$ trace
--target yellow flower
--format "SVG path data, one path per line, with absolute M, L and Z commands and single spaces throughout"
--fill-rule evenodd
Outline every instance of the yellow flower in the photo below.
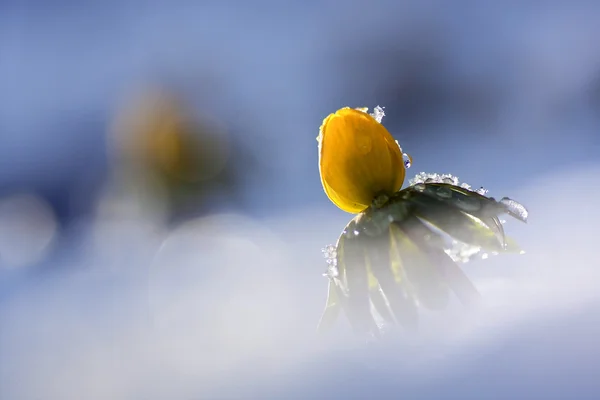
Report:
M 515 242 L 506 236 L 498 216 L 505 213 L 525 222 L 529 213 L 522 205 L 508 198 L 496 200 L 466 186 L 450 175 L 418 174 L 406 189 L 400 190 L 406 174 L 402 150 L 377 117 L 381 110 L 375 109 L 375 116 L 370 115 L 367 108 L 353 109 L 346 107 L 324 118 L 317 140 L 319 144 L 319 168 L 322 185 L 329 199 L 342 210 L 357 214 L 344 229 L 336 244 L 328 246 L 324 252 L 327 258 L 329 285 L 327 304 L 319 326 L 321 332 L 329 329 L 343 310 L 356 333 L 377 337 L 381 333 L 376 320 L 377 315 L 390 324 L 397 324 L 413 331 L 418 328 L 418 309 L 440 310 L 446 307 L 452 293 L 466 306 L 476 305 L 480 298 L 478 291 L 455 262 L 468 259 L 476 252 L 521 252 Z
M 357 109 L 345 107 L 325 118 L 321 126 L 318 138 L 319 144 L 319 167 L 322 185 L 329 199 L 342 210 L 352 213 L 359 213 L 366 209 L 378 195 L 390 196 L 401 188 L 405 175 L 402 152 L 398 144 L 386 128 L 367 112 L 367 108 Z

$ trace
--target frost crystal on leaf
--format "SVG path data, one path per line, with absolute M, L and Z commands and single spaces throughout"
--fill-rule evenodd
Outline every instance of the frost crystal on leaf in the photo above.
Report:
M 454 240 L 453 239 L 451 247 L 445 250 L 446 254 L 455 262 L 465 263 L 470 261 L 473 257 L 480 253 L 481 249 L 480 247 L 469 245 L 465 243 Z
M 479 189 L 473 189 L 472 186 L 464 182 L 460 184 L 459 178 L 453 175 L 449 174 L 428 173 L 424 172 L 420 172 L 413 178 L 409 182 L 409 186 L 413 186 L 418 184 L 427 183 L 444 183 L 462 187 L 463 188 L 474 192 L 479 194 L 484 195 L 489 191 L 481 186 Z
M 409 182 L 409 186 L 416 186 L 431 183 L 442 183 L 454 185 L 481 195 L 485 195 L 488 191 L 482 187 L 475 189 L 467 183 L 463 182 L 461 183 L 458 177 L 450 174 L 444 174 L 420 172 L 413 178 Z M 486 253 L 481 253 L 481 248 L 476 246 L 470 245 L 453 239 L 452 242 L 445 251 L 455 262 L 465 263 L 473 259 L 475 256 L 480 255 L 482 259 L 486 259 L 490 255 Z M 506 202 L 505 205 L 509 206 Z
M 401 153 L 404 154 L 405 154 L 403 151 L 403 150 L 399 142 L 397 141 L 399 140 L 395 140 L 395 142 L 398 146 L 400 150 Z
M 523 205 L 516 201 L 506 197 L 500 200 L 500 203 L 504 204 L 508 213 L 521 220 L 526 222 L 528 218 L 528 211 Z
M 323 275 L 330 278 L 336 278 L 339 274 L 337 267 L 337 250 L 335 246 L 330 244 L 321 250 L 325 258 L 328 265 L 327 272 Z

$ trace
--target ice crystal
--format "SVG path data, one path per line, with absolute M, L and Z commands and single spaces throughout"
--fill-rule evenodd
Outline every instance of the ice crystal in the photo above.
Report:
M 382 120 L 385 115 L 384 108 L 379 106 L 376 106 L 373 111 L 374 112 L 369 114 L 378 122 L 381 123 Z
M 450 247 L 445 250 L 446 254 L 455 262 L 466 263 L 473 259 L 477 255 L 480 253 L 481 249 L 480 247 L 470 245 L 459 241 L 453 240 Z
M 516 201 L 506 197 L 503 197 L 500 201 L 506 208 L 507 212 L 511 215 L 525 222 L 527 221 L 528 217 L 528 211 L 523 205 Z
M 482 187 L 478 189 L 473 189 L 472 186 L 465 182 L 460 182 L 459 178 L 453 175 L 449 174 L 428 173 L 424 172 L 420 172 L 413 178 L 409 182 L 409 186 L 414 186 L 419 184 L 428 183 L 444 183 L 449 184 L 463 188 L 474 192 L 483 195 L 487 194 L 488 190 Z
M 327 272 L 323 275 L 330 278 L 336 278 L 339 274 L 337 267 L 337 250 L 335 245 L 330 244 L 322 249 L 323 256 L 324 256 L 328 265 Z

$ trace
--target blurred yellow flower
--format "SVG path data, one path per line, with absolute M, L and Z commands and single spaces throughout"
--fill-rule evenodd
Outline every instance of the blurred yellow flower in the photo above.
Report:
M 326 117 L 321 126 L 318 138 L 319 146 L 319 167 L 322 185 L 329 199 L 342 210 L 352 213 L 359 213 L 369 207 L 375 198 L 381 195 L 390 196 L 401 188 L 405 175 L 402 151 L 397 143 L 385 127 L 367 112 L 368 108 L 356 109 L 345 107 Z

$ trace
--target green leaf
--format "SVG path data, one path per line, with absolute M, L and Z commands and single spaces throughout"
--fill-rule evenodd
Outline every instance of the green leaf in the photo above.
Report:
M 330 279 L 329 283 L 327 300 L 325 309 L 320 320 L 317 330 L 320 333 L 324 333 L 331 330 L 332 327 L 338 318 L 342 309 L 340 294 L 338 293 L 338 289 L 334 281 Z

